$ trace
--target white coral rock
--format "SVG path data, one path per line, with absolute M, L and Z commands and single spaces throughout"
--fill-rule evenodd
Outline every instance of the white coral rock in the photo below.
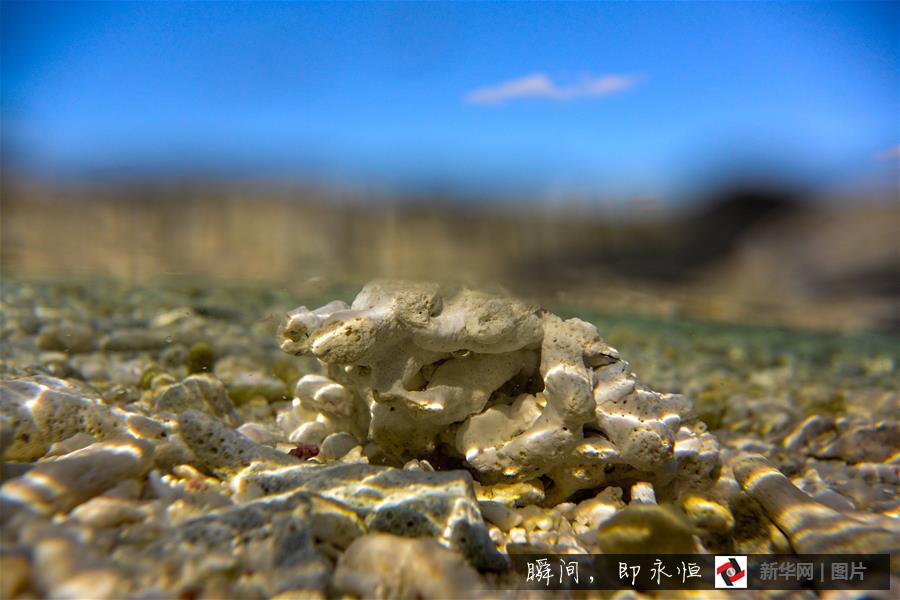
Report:
M 716 440 L 699 428 L 683 427 L 692 405 L 682 396 L 657 393 L 638 384 L 627 363 L 604 342 L 593 325 L 576 318 L 564 320 L 541 308 L 501 294 L 415 282 L 375 281 L 365 286 L 350 306 L 335 301 L 313 311 L 301 306 L 288 314 L 278 332 L 280 346 L 286 353 L 315 356 L 323 366 L 323 374 L 303 376 L 296 386 L 297 412 L 313 413 L 328 433 L 345 432 L 378 445 L 389 460 L 399 463 L 438 454 L 464 461 L 482 483 L 523 481 L 545 476 L 555 483 L 547 497 L 559 502 L 581 489 L 590 489 L 625 480 L 644 480 L 679 494 L 683 486 L 673 486 L 683 469 L 688 489 L 712 481 L 718 465 Z

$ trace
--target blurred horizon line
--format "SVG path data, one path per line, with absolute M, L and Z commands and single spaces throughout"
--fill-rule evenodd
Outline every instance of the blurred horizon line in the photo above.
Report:
M 539 190 L 524 192 L 489 187 L 443 184 L 437 181 L 430 184 L 396 186 L 342 182 L 300 175 L 291 177 L 251 176 L 239 172 L 225 173 L 218 170 L 186 170 L 180 173 L 166 173 L 147 169 L 112 168 L 70 175 L 49 175 L 0 165 L 2 195 L 16 194 L 25 196 L 58 194 L 57 199 L 76 200 L 94 196 L 98 192 L 130 201 L 158 201 L 178 193 L 197 194 L 195 198 L 182 198 L 181 201 L 196 199 L 209 200 L 219 196 L 247 201 L 272 200 L 306 203 L 331 203 L 418 208 L 454 208 L 490 212 L 494 209 L 502 211 L 519 206 L 538 212 L 585 211 L 622 217 L 661 216 L 665 214 L 697 210 L 714 203 L 716 198 L 736 191 L 771 194 L 787 197 L 798 204 L 824 208 L 848 208 L 850 204 L 883 205 L 895 203 L 898 197 L 896 190 L 858 186 L 854 188 L 816 188 L 792 178 L 776 177 L 769 178 L 739 174 L 716 178 L 669 194 L 643 194 L 635 195 L 608 193 L 596 190 L 547 192 Z

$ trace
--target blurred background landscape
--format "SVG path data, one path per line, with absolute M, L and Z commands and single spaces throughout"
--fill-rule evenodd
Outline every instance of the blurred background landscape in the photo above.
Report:
M 302 298 L 354 287 L 373 277 L 388 276 L 499 284 L 541 302 L 679 318 L 761 323 L 825 330 L 900 331 L 900 67 L 898 56 L 899 3 L 555 3 L 551 4 L 81 3 L 2 3 L 2 183 L 0 203 L 0 274 L 5 278 L 115 278 L 148 285 L 164 280 L 263 284 L 290 290 Z

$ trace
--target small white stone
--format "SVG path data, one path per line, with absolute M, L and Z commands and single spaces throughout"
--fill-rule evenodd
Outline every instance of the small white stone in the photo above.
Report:
M 527 543 L 527 533 L 525 529 L 521 527 L 515 527 L 509 530 L 509 542 L 514 543 L 520 543 L 522 544 Z
M 64 455 L 86 447 L 96 442 L 96 438 L 89 434 L 80 432 L 62 441 L 53 443 L 50 447 L 46 455 L 47 457 Z
M 89 598 L 99 600 L 115 600 L 128 596 L 129 583 L 121 576 L 110 569 L 94 569 L 79 573 L 66 580 L 53 590 L 53 598 L 77 600 L 78 599 Z
M 237 431 L 252 441 L 258 444 L 269 445 L 273 445 L 277 440 L 277 438 L 263 426 L 257 423 L 249 422 L 237 427 Z
M 92 527 L 103 528 L 115 527 L 125 523 L 140 521 L 144 520 L 150 514 L 146 507 L 134 502 L 119 499 L 100 496 L 89 500 L 72 511 L 72 516 L 77 520 Z
M 576 504 L 571 502 L 565 502 L 559 504 L 554 507 L 555 510 L 561 514 L 564 518 L 571 521 L 574 517 L 576 506 Z
M 289 441 L 296 444 L 305 444 L 320 445 L 328 434 L 328 430 L 324 424 L 316 421 L 312 421 L 303 424 L 296 428 L 289 436 Z
M 479 501 L 479 507 L 484 518 L 499 527 L 502 531 L 507 532 L 516 526 L 522 523 L 523 519 L 522 515 L 498 502 L 490 501 Z
M 408 470 L 431 472 L 435 470 L 433 466 L 426 460 L 413 459 L 404 464 L 403 469 Z
M 135 439 L 96 443 L 52 461 L 40 463 L 23 476 L 7 482 L 0 489 L 0 495 L 10 501 L 22 503 L 43 514 L 64 513 L 85 501 L 111 488 L 123 480 L 141 476 L 149 469 L 153 455 L 153 447 L 149 442 Z
M 630 504 L 655 504 L 657 503 L 653 485 L 647 482 L 636 482 L 631 488 L 631 499 Z
M 104 491 L 103 497 L 110 498 L 116 498 L 124 500 L 137 500 L 143 490 L 143 484 L 139 481 L 135 479 L 128 479 L 121 482 L 105 492 Z
M 351 450 L 359 445 L 358 440 L 348 433 L 342 432 L 338 432 L 327 436 L 322 442 L 319 448 L 319 455 L 324 461 L 335 460 L 339 460 L 351 451 Z

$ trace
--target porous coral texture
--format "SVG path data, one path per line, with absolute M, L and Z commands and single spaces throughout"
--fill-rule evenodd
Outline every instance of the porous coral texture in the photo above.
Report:
M 628 364 L 602 339 L 593 325 L 576 318 L 565 320 L 541 308 L 497 292 L 404 281 L 374 281 L 365 286 L 350 306 L 337 300 L 312 311 L 302 306 L 288 313 L 277 333 L 283 352 L 316 357 L 322 365 L 322 373 L 303 376 L 296 386 L 295 410 L 303 420 L 315 419 L 328 433 L 347 432 L 361 443 L 374 442 L 387 464 L 428 457 L 466 466 L 481 483 L 524 481 L 544 477 L 552 482 L 548 499 L 558 502 L 578 491 L 623 481 L 651 481 L 660 493 L 674 495 L 708 485 L 718 474 L 718 445 L 700 422 L 690 422 L 691 403 L 679 395 L 657 393 L 639 384 Z

